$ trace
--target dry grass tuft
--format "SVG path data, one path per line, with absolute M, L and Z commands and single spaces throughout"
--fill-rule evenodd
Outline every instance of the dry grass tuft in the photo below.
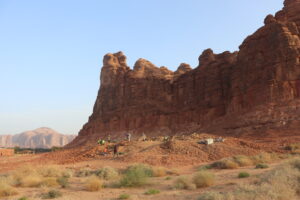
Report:
M 15 188 L 14 188 L 8 184 L 4 182 L 1 181 L 0 184 L 0 198 L 5 197 L 6 197 L 18 194 L 18 193 Z
M 229 158 L 225 159 L 222 160 L 218 161 L 217 161 L 213 163 L 212 163 L 211 167 L 212 165 L 212 168 L 225 169 L 235 169 L 239 167 L 239 165 L 233 160 Z
M 99 179 L 99 178 L 95 176 L 92 176 L 88 178 L 85 184 L 85 190 L 92 192 L 101 190 L 104 186 L 103 181 Z
M 57 183 L 57 178 L 53 177 L 47 177 L 43 179 L 42 178 L 41 185 L 42 186 L 51 187 L 55 187 L 59 185 L 58 181 Z
M 212 186 L 215 182 L 215 178 L 214 174 L 210 173 L 212 172 L 204 171 L 199 171 L 201 172 L 197 172 L 194 176 L 193 179 L 193 183 L 195 184 L 197 188 L 207 187 Z
M 242 155 L 237 155 L 239 156 L 234 156 L 233 158 L 236 163 L 241 167 L 248 166 L 250 166 L 254 164 L 250 157 Z
M 255 183 L 239 185 L 235 190 L 227 193 L 211 192 L 201 195 L 197 200 L 238 200 L 245 199 L 266 200 L 264 199 L 273 200 L 300 199 L 300 172 L 299 168 L 300 164 L 300 161 L 296 159 L 292 162 L 286 163 L 277 168 L 263 174 L 259 178 Z
M 162 167 L 152 167 L 153 175 L 155 177 L 163 177 L 167 175 L 168 174 L 168 170 L 166 168 Z
M 175 180 L 173 188 L 176 189 L 181 189 L 192 190 L 196 189 L 196 185 L 191 182 L 188 177 L 182 176 L 180 177 Z
M 111 167 L 105 167 L 103 168 L 102 168 L 96 171 L 96 175 L 102 179 L 109 180 L 111 180 L 119 178 L 119 172 L 115 169 Z

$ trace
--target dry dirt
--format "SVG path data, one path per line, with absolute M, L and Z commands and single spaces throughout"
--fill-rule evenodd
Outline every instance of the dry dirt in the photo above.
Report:
M 300 142 L 300 136 L 296 135 L 291 135 L 288 137 L 281 137 L 275 138 L 271 133 L 269 137 L 257 139 L 251 137 L 240 139 L 232 137 L 225 138 L 225 142 L 210 145 L 198 144 L 201 139 L 208 138 L 215 138 L 216 136 L 205 134 L 194 134 L 190 136 L 179 136 L 168 142 L 163 142 L 160 137 L 153 141 L 141 141 L 121 142 L 122 145 L 120 149 L 124 154 L 115 159 L 111 153 L 105 156 L 101 155 L 104 146 L 91 145 L 74 149 L 68 149 L 56 152 L 33 155 L 17 155 L 10 157 L 4 157 L 0 158 L 0 173 L 5 173 L 25 164 L 37 165 L 54 164 L 60 164 L 62 168 L 66 167 L 76 169 L 87 167 L 91 169 L 96 169 L 106 166 L 110 166 L 118 169 L 122 169 L 133 163 L 144 163 L 157 166 L 163 166 L 174 169 L 181 175 L 184 174 L 188 176 L 195 172 L 198 166 L 219 159 L 236 155 L 255 155 L 264 152 L 290 153 L 283 148 L 288 144 Z M 252 165 L 251 167 L 241 168 L 233 170 L 213 170 L 217 177 L 217 184 L 209 188 L 190 191 L 186 190 L 174 190 L 170 189 L 176 177 L 172 176 L 171 180 L 165 180 L 165 177 L 157 178 L 151 178 L 151 185 L 142 188 L 134 189 L 120 189 L 106 188 L 99 192 L 87 192 L 82 189 L 81 178 L 73 179 L 72 187 L 65 189 L 59 189 L 64 193 L 63 197 L 57 199 L 98 199 L 116 199 L 120 194 L 127 193 L 131 195 L 132 199 L 151 199 L 164 200 L 195 199 L 205 191 L 215 190 L 226 191 L 243 181 L 250 181 L 252 178 L 243 180 L 236 178 L 239 171 L 247 171 L 252 175 L 263 172 L 266 170 L 254 170 Z M 3 199 L 16 199 L 21 196 L 27 196 L 31 199 L 39 199 L 41 194 L 45 188 L 23 188 L 18 190 L 21 195 Z M 159 189 L 161 193 L 154 196 L 156 197 L 144 195 L 144 191 L 151 188 Z M 110 151 L 114 144 L 107 144 Z M 275 163 L 267 170 L 271 169 L 278 164 Z

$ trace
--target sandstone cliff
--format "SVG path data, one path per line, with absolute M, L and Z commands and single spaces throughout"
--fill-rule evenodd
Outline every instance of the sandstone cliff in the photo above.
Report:
M 13 135 L 0 135 L 0 147 L 13 147 L 17 146 L 23 148 L 50 148 L 54 146 L 56 147 L 60 147 L 65 145 L 71 142 L 75 137 L 75 135 L 64 135 L 57 132 L 49 128 L 41 128 L 30 131 L 27 131 L 19 134 Z
M 265 18 L 265 25 L 250 36 L 240 45 L 238 52 L 226 52 L 215 55 L 211 49 L 205 50 L 199 58 L 199 64 L 194 70 L 187 64 L 182 63 L 174 73 L 164 67 L 158 67 L 144 59 L 139 59 L 135 64 L 133 69 L 127 66 L 125 55 L 121 52 L 105 55 L 101 72 L 101 85 L 92 113 L 87 124 L 85 124 L 72 145 L 84 143 L 97 137 L 103 136 L 109 133 L 117 137 L 127 131 L 132 132 L 135 136 L 144 132 L 149 135 L 159 135 L 189 133 L 196 131 L 204 131 L 214 133 L 233 133 L 240 134 L 246 131 L 251 131 L 260 129 L 281 128 L 300 126 L 299 122 L 300 70 L 300 0 L 285 0 L 283 9 L 274 16 L 270 15 Z

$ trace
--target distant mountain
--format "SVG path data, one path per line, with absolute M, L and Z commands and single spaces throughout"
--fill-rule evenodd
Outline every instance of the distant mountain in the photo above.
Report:
M 18 146 L 22 148 L 50 148 L 54 146 L 59 147 L 63 146 L 71 142 L 76 136 L 77 135 L 66 135 L 59 133 L 52 129 L 44 127 L 33 130 L 24 132 L 19 134 L 13 135 L 0 135 L 0 147 L 13 147 Z

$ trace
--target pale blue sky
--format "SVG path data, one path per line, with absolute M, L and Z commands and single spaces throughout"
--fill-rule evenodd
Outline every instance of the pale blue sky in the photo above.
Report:
M 12 134 L 44 126 L 50 127 L 60 132 L 70 134 L 77 134 L 83 124 L 87 122 L 95 100 L 99 86 L 99 78 L 103 55 L 109 52 L 123 51 L 127 57 L 129 66 L 133 66 L 134 62 L 141 57 L 149 60 L 158 66 L 166 66 L 174 71 L 181 62 L 186 62 L 195 67 L 199 56 L 204 49 L 210 48 L 219 53 L 227 50 L 235 51 L 246 36 L 251 34 L 262 25 L 266 14 L 273 14 L 283 7 L 283 0 L 145 0 L 80 0 L 0 0 L 0 134 Z

